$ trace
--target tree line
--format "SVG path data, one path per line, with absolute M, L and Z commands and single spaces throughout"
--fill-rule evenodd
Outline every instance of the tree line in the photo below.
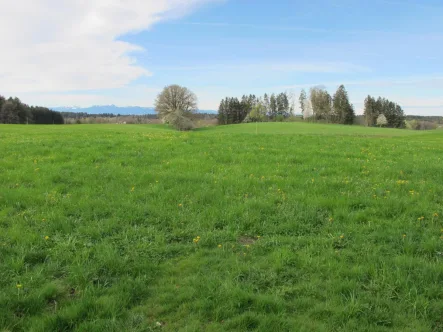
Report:
M 45 107 L 33 106 L 29 106 L 21 102 L 20 99 L 11 97 L 7 99 L 0 95 L 0 123 L 7 124 L 64 124 L 64 119 L 60 112 L 53 111 Z
M 325 88 L 317 86 L 318 87 L 312 87 L 309 91 L 309 97 L 303 88 L 299 97 L 300 108 L 303 116 L 306 119 L 331 123 L 346 124 L 353 124 L 355 119 L 355 113 L 353 105 L 349 102 L 349 97 L 344 85 L 340 85 L 334 95 L 332 97 Z
M 265 93 L 263 97 L 257 97 L 254 95 L 243 95 L 241 99 L 231 97 L 227 97 L 220 102 L 218 113 L 219 124 L 235 124 L 245 122 L 281 121 L 293 114 L 294 108 L 291 102 L 291 97 L 285 92 L 269 95 Z
M 257 97 L 254 95 L 245 95 L 239 100 L 238 98 L 228 97 L 221 101 L 218 111 L 218 118 L 219 124 L 225 125 L 246 122 L 282 121 L 294 114 L 295 104 L 294 98 L 286 92 L 278 94 L 266 94 L 262 97 Z M 309 121 L 343 124 L 351 125 L 355 123 L 356 119 L 354 107 L 349 100 L 348 92 L 343 85 L 340 85 L 332 97 L 325 88 L 320 86 L 312 87 L 308 94 L 303 88 L 300 94 L 298 101 L 303 118 Z M 369 96 L 365 101 L 365 110 L 364 112 L 365 124 L 369 126 L 374 126 L 382 124 L 387 127 L 398 128 L 405 128 L 405 117 L 404 112 L 399 105 L 384 98 L 379 97 L 378 99 Z M 384 121 L 376 121 L 382 114 L 386 120 L 386 125 Z
M 386 119 L 386 126 L 393 128 L 404 128 L 406 127 L 404 111 L 399 105 L 385 98 L 379 97 L 376 100 L 373 96 L 368 96 L 364 102 L 364 114 L 365 122 L 367 126 L 373 126 L 377 125 L 377 119 L 383 115 Z

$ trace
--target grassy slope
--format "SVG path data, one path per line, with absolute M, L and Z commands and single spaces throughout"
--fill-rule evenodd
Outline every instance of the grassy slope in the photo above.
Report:
M 443 329 L 443 275 L 441 230 L 443 226 L 442 150 L 443 132 L 418 133 L 407 131 L 294 123 L 290 124 L 259 124 L 257 136 L 255 124 L 211 128 L 189 133 L 178 133 L 160 126 L 85 125 L 81 126 L 0 126 L 0 328 L 12 331 L 104 331 L 223 331 L 227 330 L 294 331 L 437 331 Z

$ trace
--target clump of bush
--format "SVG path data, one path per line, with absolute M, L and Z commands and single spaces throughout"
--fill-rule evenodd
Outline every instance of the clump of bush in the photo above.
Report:
M 438 125 L 436 123 L 428 121 L 426 121 L 412 120 L 407 123 L 407 127 L 408 127 L 413 130 L 433 130 L 437 129 Z

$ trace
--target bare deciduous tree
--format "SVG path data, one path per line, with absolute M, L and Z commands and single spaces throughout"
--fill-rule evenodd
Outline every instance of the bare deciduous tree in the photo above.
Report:
M 197 98 L 195 94 L 185 87 L 177 85 L 171 85 L 164 88 L 162 92 L 157 97 L 155 104 L 155 110 L 161 120 L 172 125 L 179 130 L 189 130 L 193 128 L 193 124 L 192 119 L 194 114 L 197 110 Z

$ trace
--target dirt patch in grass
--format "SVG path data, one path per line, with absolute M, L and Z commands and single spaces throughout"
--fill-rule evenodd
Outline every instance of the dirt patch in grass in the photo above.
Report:
M 244 245 L 250 245 L 255 243 L 258 239 L 257 237 L 253 237 L 245 235 L 244 236 L 240 236 L 238 240 L 239 244 Z

